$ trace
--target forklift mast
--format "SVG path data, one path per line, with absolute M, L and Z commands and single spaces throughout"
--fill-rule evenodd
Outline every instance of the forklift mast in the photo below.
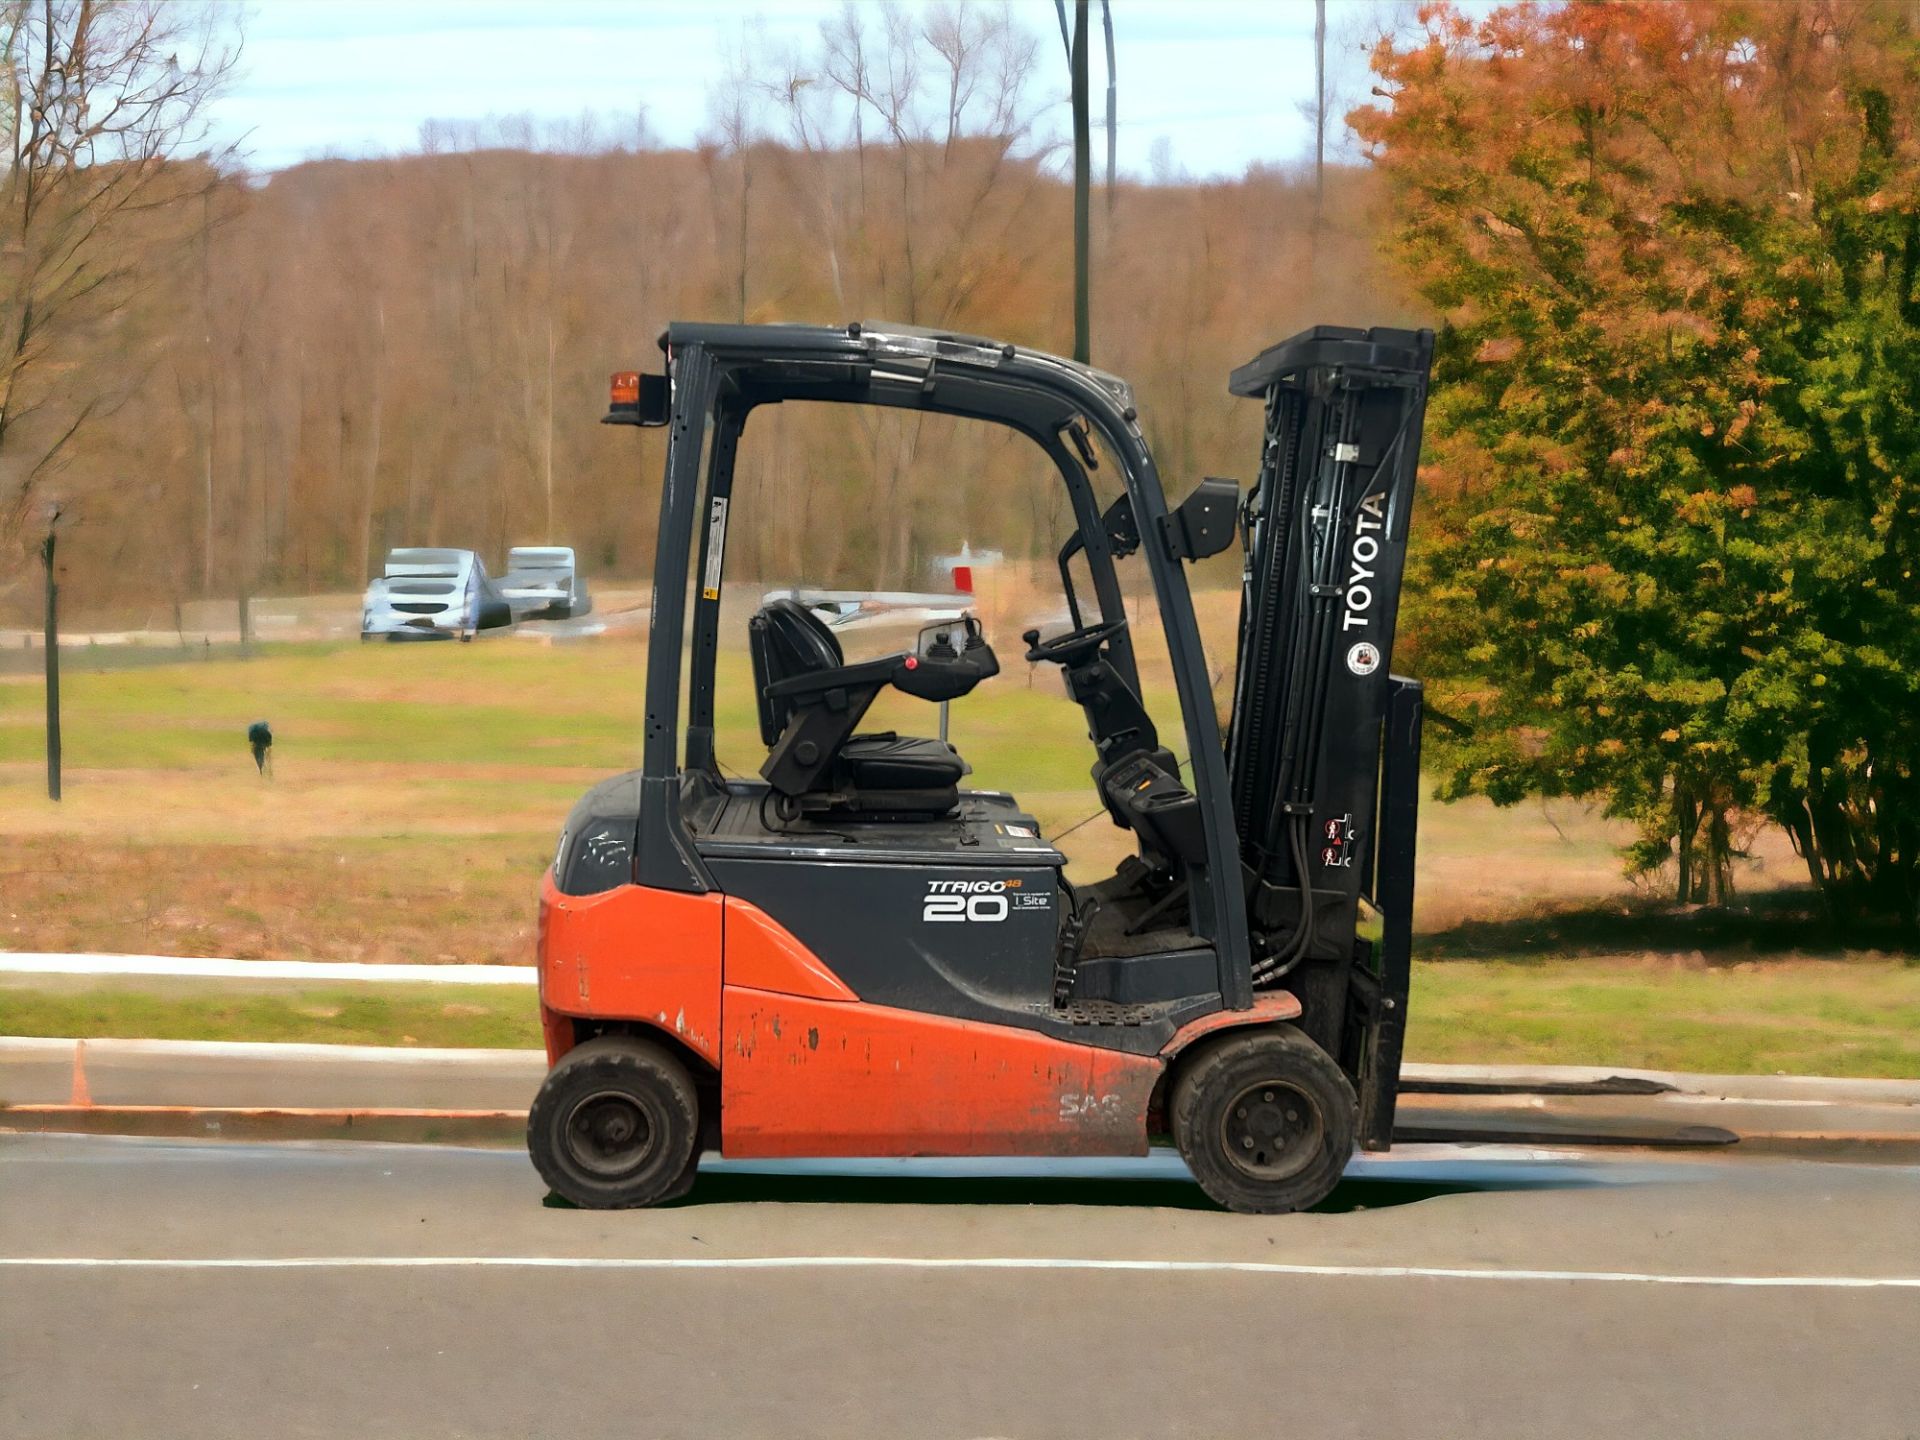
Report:
M 1286 984 L 1305 1003 L 1310 1033 L 1362 1081 L 1362 1137 L 1384 1140 L 1406 1001 L 1421 712 L 1420 686 L 1389 672 L 1434 341 L 1431 332 L 1320 326 L 1294 337 L 1233 372 L 1229 390 L 1266 406 L 1261 468 L 1243 507 L 1244 569 L 1234 697 L 1227 740 L 1229 786 L 1247 893 L 1254 988 Z

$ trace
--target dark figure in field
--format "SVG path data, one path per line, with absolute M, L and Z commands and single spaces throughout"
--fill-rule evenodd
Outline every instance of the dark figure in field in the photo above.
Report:
M 268 722 L 261 720 L 252 723 L 248 729 L 248 741 L 259 772 L 265 777 L 271 778 L 272 773 L 271 748 L 273 744 L 273 737 Z

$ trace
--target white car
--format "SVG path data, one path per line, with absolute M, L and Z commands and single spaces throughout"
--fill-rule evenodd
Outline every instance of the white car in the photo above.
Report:
M 392 639 L 472 638 L 479 631 L 512 626 L 514 617 L 511 607 L 489 576 L 477 553 L 469 550 L 432 548 L 396 548 L 389 553 L 381 575 L 370 583 L 363 606 L 362 639 L 383 636 Z
M 520 546 L 508 551 L 507 569 L 498 586 L 517 619 L 571 619 L 589 614 L 593 604 L 584 579 L 579 573 L 573 548 L 552 546 Z

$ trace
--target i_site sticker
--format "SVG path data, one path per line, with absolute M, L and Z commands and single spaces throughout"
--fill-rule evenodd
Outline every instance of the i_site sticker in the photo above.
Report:
M 1347 668 L 1356 676 L 1366 676 L 1375 672 L 1380 664 L 1381 656 L 1377 647 L 1369 642 L 1362 641 L 1353 645 L 1347 653 L 1346 660 Z

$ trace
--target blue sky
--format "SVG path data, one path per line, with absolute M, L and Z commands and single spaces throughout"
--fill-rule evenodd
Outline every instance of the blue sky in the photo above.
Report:
M 644 104 L 652 131 L 666 144 L 689 144 L 707 123 L 707 94 L 746 24 L 756 21 L 772 44 L 807 43 L 840 0 L 550 0 L 256 0 L 244 7 L 246 37 L 240 78 L 214 115 L 219 139 L 241 139 L 251 165 L 267 170 L 321 155 L 353 156 L 400 152 L 416 147 L 422 121 L 526 113 L 549 119 L 572 118 L 587 110 L 628 117 Z M 1299 160 L 1312 144 L 1301 106 L 1313 88 L 1312 0 L 1113 0 L 1120 98 L 1119 154 L 1122 170 L 1145 173 L 1157 138 L 1167 137 L 1175 163 L 1197 176 L 1241 174 L 1250 162 Z M 1066 77 L 1052 0 L 1011 0 L 1014 16 L 1041 35 L 1045 89 L 1062 97 L 1050 118 L 1064 131 Z M 1366 24 L 1371 0 L 1334 0 L 1335 33 Z M 1094 76 L 1096 126 L 1105 98 L 1096 6 Z M 871 8 L 920 0 L 859 0 Z

